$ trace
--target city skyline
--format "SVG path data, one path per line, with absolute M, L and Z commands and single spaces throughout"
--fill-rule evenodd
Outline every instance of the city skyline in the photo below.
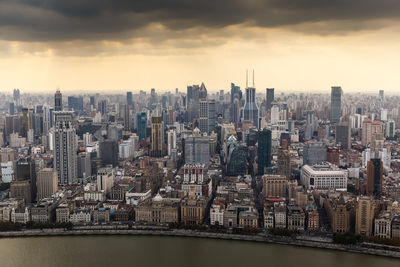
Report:
M 227 89 L 230 81 L 244 85 L 246 69 L 256 71 L 256 88 L 276 88 L 282 91 L 329 91 L 331 86 L 338 85 L 348 92 L 384 90 L 394 94 L 399 86 L 396 71 L 400 57 L 397 52 L 400 25 L 398 19 L 399 2 L 393 1 L 337 1 L 333 2 L 309 1 L 301 3 L 290 1 L 217 1 L 211 5 L 200 1 L 182 2 L 177 0 L 168 2 L 154 1 L 144 3 L 132 2 L 93 1 L 60 3 L 56 1 L 3 1 L 0 5 L 0 90 L 4 91 L 19 88 L 32 92 L 45 90 L 52 91 L 59 87 L 64 91 L 81 90 L 104 92 L 108 90 L 125 90 L 129 88 L 156 88 L 160 91 L 185 87 L 194 81 L 205 82 L 211 90 Z

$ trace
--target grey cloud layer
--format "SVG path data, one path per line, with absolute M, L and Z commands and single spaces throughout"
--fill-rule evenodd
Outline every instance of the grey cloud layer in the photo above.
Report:
M 174 31 L 186 30 L 194 27 L 204 29 L 211 28 L 216 29 L 231 25 L 245 24 L 264 27 L 295 26 L 302 23 L 326 22 L 330 24 L 329 30 L 335 32 L 335 22 L 346 20 L 346 24 L 340 24 L 340 30 L 345 30 L 342 25 L 348 25 L 349 30 L 361 28 L 372 28 L 377 27 L 371 23 L 365 23 L 372 20 L 380 19 L 397 20 L 400 14 L 400 1 L 395 0 L 251 0 L 137 0 L 4 0 L 0 2 L 0 39 L 7 40 L 30 41 L 44 41 L 95 40 L 110 40 L 146 36 L 147 26 L 157 22 Z

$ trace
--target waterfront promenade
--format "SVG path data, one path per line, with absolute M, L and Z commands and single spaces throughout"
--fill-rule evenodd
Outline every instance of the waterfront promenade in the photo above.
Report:
M 362 244 L 358 245 L 346 245 L 334 244 L 323 239 L 297 236 L 296 238 L 279 236 L 273 236 L 262 233 L 254 235 L 249 235 L 207 232 L 179 229 L 167 230 L 123 229 L 74 229 L 70 230 L 60 229 L 36 229 L 32 230 L 12 231 L 4 232 L 0 232 L 0 238 L 15 237 L 28 237 L 51 236 L 73 236 L 96 235 L 126 235 L 149 236 L 170 236 L 183 237 L 206 238 L 245 241 L 269 243 L 298 246 L 322 249 L 331 249 L 346 252 L 361 253 L 373 255 L 393 257 L 400 259 L 400 248 L 396 248 L 378 245 L 382 248 L 374 248 L 368 247 Z

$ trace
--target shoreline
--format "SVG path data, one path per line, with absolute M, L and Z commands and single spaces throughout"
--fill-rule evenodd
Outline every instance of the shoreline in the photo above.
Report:
M 73 230 L 55 229 L 45 229 L 41 230 L 26 230 L 18 231 L 0 232 L 0 238 L 34 237 L 59 236 L 79 236 L 112 235 L 152 236 L 190 237 L 195 238 L 203 238 L 240 241 L 255 242 L 303 247 L 334 250 L 344 252 L 368 254 L 368 255 L 388 257 L 400 259 L 400 251 L 392 251 L 384 249 L 368 248 L 357 245 L 352 246 L 307 240 L 295 239 L 285 237 L 275 236 L 274 237 L 258 234 L 260 235 L 247 235 L 220 233 L 204 232 L 199 232 L 191 230 L 130 230 L 126 229 L 122 230 L 112 229 Z

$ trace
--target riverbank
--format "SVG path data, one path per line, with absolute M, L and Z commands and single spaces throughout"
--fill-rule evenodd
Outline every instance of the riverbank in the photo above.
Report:
M 97 235 L 126 235 L 159 236 L 167 236 L 186 237 L 219 239 L 269 243 L 285 245 L 297 246 L 324 249 L 328 249 L 346 252 L 359 253 L 396 258 L 400 258 L 400 251 L 392 251 L 385 249 L 368 248 L 358 245 L 342 245 L 325 242 L 321 242 L 305 240 L 295 239 L 287 237 L 271 236 L 267 236 L 263 234 L 253 235 L 245 235 L 207 232 L 201 232 L 189 230 L 116 230 L 112 229 L 102 230 L 101 229 L 87 230 L 42 229 L 43 230 L 38 229 L 36 230 L 26 230 L 18 231 L 0 232 L 0 238 L 15 237 L 30 237 L 53 236 L 74 236 Z

